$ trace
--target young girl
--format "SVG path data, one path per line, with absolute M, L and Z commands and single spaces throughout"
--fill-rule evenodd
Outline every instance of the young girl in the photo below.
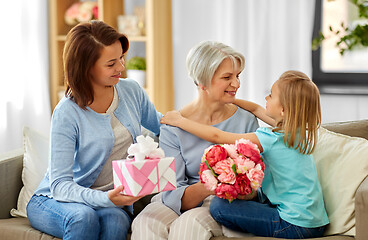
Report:
M 231 203 L 224 199 L 216 198 L 211 202 L 210 211 L 214 219 L 225 226 L 234 230 L 252 233 L 259 236 L 285 238 L 309 238 L 322 236 L 324 228 L 329 222 L 324 206 L 323 198 L 312 153 L 316 144 L 317 132 L 321 119 L 319 93 L 318 89 L 315 85 L 305 74 L 295 71 L 287 71 L 272 85 L 271 94 L 266 97 L 266 115 L 275 120 L 276 127 L 272 129 L 268 128 L 259 128 L 255 133 L 239 134 L 225 132 L 215 128 L 197 123 L 184 118 L 177 112 L 170 112 L 162 118 L 161 122 L 179 127 L 213 143 L 233 143 L 238 139 L 243 138 L 248 139 L 257 144 L 263 156 L 265 165 L 265 176 L 261 188 L 251 195 L 244 197 L 244 199 L 254 201 L 235 200 Z

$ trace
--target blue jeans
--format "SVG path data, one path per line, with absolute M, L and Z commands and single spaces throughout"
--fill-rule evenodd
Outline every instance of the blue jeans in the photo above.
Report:
M 125 240 L 132 221 L 129 215 L 122 209 L 116 207 L 114 208 L 105 208 L 95 209 L 80 203 L 71 203 L 59 202 L 53 199 L 47 197 L 34 195 L 29 202 L 27 206 L 27 215 L 32 227 L 48 234 L 65 240 L 74 239 L 90 239 L 88 240 L 97 239 L 123 239 Z
M 211 201 L 210 208 L 210 213 L 215 220 L 221 224 L 229 228 L 237 231 L 248 232 L 258 236 L 279 238 L 296 239 L 320 237 L 323 236 L 324 226 L 315 228 L 306 228 L 297 226 L 289 223 L 281 219 L 275 206 L 271 205 L 268 200 L 266 203 L 261 203 L 256 201 L 236 200 L 230 203 L 226 200 L 216 197 Z

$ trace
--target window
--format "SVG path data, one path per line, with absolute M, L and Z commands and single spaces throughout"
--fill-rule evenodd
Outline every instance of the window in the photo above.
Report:
M 359 18 L 357 7 L 348 0 L 337 0 L 333 1 L 323 0 L 316 0 L 314 28 L 313 33 L 313 38 L 317 37 L 321 31 L 326 38 L 322 43 L 319 49 L 312 52 L 313 79 L 320 89 L 321 93 L 346 94 L 368 94 L 368 47 L 359 46 L 350 51 L 345 51 L 343 56 L 339 53 L 339 48 L 335 45 L 339 38 L 330 31 L 330 27 L 335 31 L 339 30 L 343 32 L 341 25 L 343 21 L 344 27 L 348 26 L 349 28 L 353 27 L 357 24 L 368 24 L 368 20 Z

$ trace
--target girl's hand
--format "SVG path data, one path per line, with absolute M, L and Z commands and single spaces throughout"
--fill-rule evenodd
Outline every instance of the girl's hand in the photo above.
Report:
M 174 126 L 179 126 L 180 122 L 183 118 L 179 111 L 169 111 L 162 117 L 160 122 L 163 124 L 166 124 Z
M 126 206 L 131 205 L 138 200 L 144 196 L 139 196 L 137 197 L 125 195 L 121 194 L 121 191 L 125 188 L 121 185 L 115 189 L 108 191 L 108 197 L 112 203 L 113 202 L 116 206 Z
M 241 200 L 247 200 L 249 201 L 254 199 L 257 195 L 257 191 L 253 191 L 252 193 L 245 195 L 238 195 L 237 198 Z

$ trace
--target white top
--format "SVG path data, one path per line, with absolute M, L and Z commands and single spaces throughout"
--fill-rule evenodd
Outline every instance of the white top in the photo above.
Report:
M 114 185 L 113 184 L 113 180 L 112 161 L 115 160 L 125 159 L 127 156 L 127 151 L 129 147 L 133 142 L 133 139 L 127 128 L 125 128 L 123 124 L 118 120 L 114 114 L 114 111 L 117 109 L 119 101 L 117 91 L 114 85 L 114 95 L 113 100 L 110 106 L 104 115 L 110 115 L 111 120 L 111 124 L 113 131 L 115 139 L 114 145 L 110 155 L 94 184 L 90 188 L 105 191 L 113 189 Z

